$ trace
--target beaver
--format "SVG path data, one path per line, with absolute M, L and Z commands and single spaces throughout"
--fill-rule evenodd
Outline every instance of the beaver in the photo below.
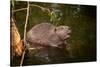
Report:
M 66 39 L 70 37 L 69 33 L 72 31 L 70 30 L 69 26 L 54 26 L 53 24 L 49 23 L 41 23 L 39 24 L 38 24 L 31 28 L 33 29 L 29 30 L 29 32 L 27 34 L 27 41 L 32 43 L 33 46 L 40 46 L 38 45 L 45 46 L 59 47 L 61 46 L 61 45 L 65 43 Z
M 66 39 L 70 37 L 69 34 L 70 32 L 71 34 L 71 31 L 69 27 L 70 26 L 54 26 L 53 24 L 49 23 L 41 23 L 39 24 L 38 24 L 32 27 L 33 28 L 28 31 L 30 32 L 27 32 L 27 37 L 26 39 L 29 44 L 29 48 L 36 48 L 33 50 L 29 50 L 27 54 L 26 52 L 25 59 L 23 65 L 32 65 L 45 64 L 60 63 L 70 62 L 69 61 L 70 56 L 68 51 L 66 49 Z

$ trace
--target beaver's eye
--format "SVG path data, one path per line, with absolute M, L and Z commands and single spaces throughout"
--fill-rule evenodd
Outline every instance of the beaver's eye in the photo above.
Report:
M 61 28 L 64 29 L 65 29 L 65 27 Z

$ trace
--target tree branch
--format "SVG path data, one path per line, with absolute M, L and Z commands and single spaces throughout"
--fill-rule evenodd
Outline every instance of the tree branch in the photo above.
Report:
M 20 9 L 12 10 L 12 12 L 16 12 L 20 11 L 27 10 L 27 8 L 22 8 Z
M 29 1 L 26 3 L 28 4 L 27 8 L 27 12 L 25 24 L 24 29 L 24 44 L 26 47 L 22 55 L 20 66 L 22 66 L 23 62 L 26 49 L 28 45 L 26 43 L 26 30 L 28 21 L 29 13 Z
M 34 6 L 39 8 L 43 11 L 48 11 L 48 13 L 50 13 L 50 9 L 44 7 L 34 4 L 30 4 L 30 6 Z

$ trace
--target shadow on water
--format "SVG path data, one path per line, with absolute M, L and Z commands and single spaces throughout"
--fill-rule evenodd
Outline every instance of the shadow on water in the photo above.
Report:
M 48 53 L 50 57 L 49 56 L 51 62 L 46 63 L 46 61 L 50 61 L 48 60 L 47 60 L 45 56 L 45 59 L 44 59 L 40 57 L 34 57 L 34 53 L 31 53 L 35 51 L 31 51 L 30 56 L 27 55 L 25 56 L 24 65 L 28 65 L 33 64 L 33 65 L 42 64 L 47 64 L 60 63 L 64 62 L 62 63 L 77 62 L 96 61 L 96 6 L 82 5 L 77 5 L 63 4 L 42 3 L 32 2 L 32 4 L 36 4 L 47 8 L 54 9 L 60 11 L 58 14 L 58 18 L 60 16 L 60 20 L 58 21 L 53 22 L 55 23 L 51 22 L 50 21 L 50 16 L 48 16 L 48 14 L 41 11 L 42 10 L 36 7 L 31 7 L 30 10 L 28 25 L 27 30 L 28 32 L 34 25 L 44 22 L 49 22 L 55 25 L 67 25 L 71 27 L 72 32 L 70 37 L 67 42 L 68 42 L 68 44 L 69 48 L 65 48 L 68 50 L 64 50 L 69 52 L 67 53 L 65 52 L 56 48 L 56 49 L 47 48 L 52 51 L 50 52 L 49 50 L 49 53 Z M 15 12 L 15 17 L 17 22 L 17 26 L 20 33 L 22 39 L 23 39 L 24 27 L 25 19 L 26 15 L 26 11 Z M 26 2 L 25 2 L 20 1 L 15 3 L 15 9 L 19 9 L 20 8 L 25 7 L 27 6 Z M 12 65 L 17 65 L 16 62 L 11 61 Z M 67 57 L 66 54 L 70 53 L 68 54 L 70 54 L 70 58 Z M 57 59 L 58 57 L 62 58 L 64 59 Z M 46 51 L 44 50 L 40 50 L 42 54 L 42 51 Z M 16 61 L 20 62 L 19 60 Z M 55 54 L 56 52 L 56 55 L 53 54 Z M 42 62 L 37 62 L 40 61 Z M 60 13 L 61 15 L 59 15 Z M 52 54 L 50 54 L 51 52 Z M 31 55 L 31 59 L 30 57 Z

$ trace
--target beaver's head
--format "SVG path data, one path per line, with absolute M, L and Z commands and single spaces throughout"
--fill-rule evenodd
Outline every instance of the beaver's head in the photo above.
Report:
M 68 27 L 70 26 L 59 26 L 57 27 L 56 27 L 55 31 L 58 36 L 63 40 L 64 40 L 70 37 L 70 35 L 69 35 L 71 32 L 70 28 Z

